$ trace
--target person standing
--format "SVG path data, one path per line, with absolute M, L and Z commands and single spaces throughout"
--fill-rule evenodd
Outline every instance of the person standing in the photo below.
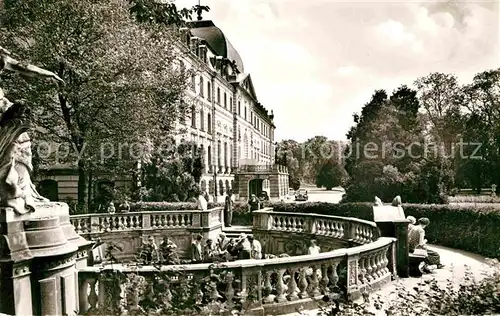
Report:
M 232 199 L 232 192 L 230 189 L 227 194 L 225 199 L 224 212 L 225 226 L 227 227 L 231 227 L 233 213 L 233 209 L 234 203 Z

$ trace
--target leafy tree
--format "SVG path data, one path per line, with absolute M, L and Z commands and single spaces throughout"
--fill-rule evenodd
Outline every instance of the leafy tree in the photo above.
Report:
M 201 148 L 194 143 L 190 142 L 186 142 L 176 146 L 172 146 L 164 152 L 154 154 L 153 159 L 142 167 L 141 186 L 139 199 L 145 201 L 151 201 L 156 202 L 165 201 L 170 202 L 189 201 L 192 197 L 197 197 L 200 193 L 198 186 L 199 181 L 204 168 L 203 160 L 204 154 Z
M 52 70 L 65 80 L 66 84 L 56 89 L 42 82 L 34 82 L 29 85 L 19 83 L 19 78 L 6 76 L 2 83 L 13 99 L 23 97 L 35 112 L 34 122 L 39 133 L 37 139 L 48 140 L 65 146 L 64 160 L 58 150 L 58 163 L 65 162 L 77 167 L 79 176 L 78 188 L 79 206 L 84 205 L 88 182 L 92 182 L 92 174 L 103 172 L 122 174 L 133 169 L 136 160 L 161 141 L 161 137 L 172 130 L 172 124 L 180 110 L 189 74 L 178 66 L 179 49 L 172 29 L 160 24 L 139 25 L 131 15 L 128 3 L 119 0 L 103 1 L 80 0 L 24 1 L 5 1 L 1 13 L 0 39 L 5 47 L 36 64 Z M 174 15 L 167 23 L 176 23 L 180 18 L 178 12 L 168 11 L 165 16 Z M 131 145 L 137 150 L 130 150 Z
M 344 168 L 339 164 L 336 160 L 330 159 L 322 165 L 316 177 L 316 182 L 315 180 L 316 185 L 320 187 L 324 187 L 328 190 L 330 190 L 334 187 L 341 186 L 344 182 L 346 176 Z

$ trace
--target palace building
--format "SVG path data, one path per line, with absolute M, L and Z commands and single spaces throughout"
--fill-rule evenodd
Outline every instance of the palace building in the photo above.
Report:
M 208 192 L 212 200 L 223 201 L 222 197 L 230 190 L 234 193 L 236 199 L 244 200 L 253 194 L 260 195 L 264 190 L 272 200 L 284 199 L 288 192 L 288 176 L 286 168 L 275 164 L 275 152 L 276 148 L 274 134 L 276 127 L 273 122 L 274 114 L 259 103 L 252 81 L 251 75 L 245 69 L 241 56 L 221 30 L 211 20 L 198 20 L 187 23 L 187 27 L 179 29 L 179 38 L 182 54 L 182 66 L 190 70 L 191 76 L 187 96 L 191 109 L 176 122 L 176 143 L 184 141 L 192 141 L 203 149 L 205 170 L 200 184 L 202 190 Z M 77 176 L 61 169 L 56 168 L 45 173 L 41 186 L 52 187 L 40 190 L 43 192 L 52 191 L 51 200 L 56 196 L 60 200 L 77 199 Z M 110 180 L 100 179 L 108 185 L 122 185 Z M 52 192 L 57 189 L 57 193 Z

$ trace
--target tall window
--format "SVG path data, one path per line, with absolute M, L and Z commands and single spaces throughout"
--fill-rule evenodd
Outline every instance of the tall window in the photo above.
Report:
M 194 91 L 196 91 L 196 78 L 195 74 L 192 74 L 191 77 L 191 89 Z
M 241 115 L 241 101 L 238 101 L 238 115 L 242 116 Z
M 224 108 L 227 109 L 227 95 L 224 91 Z
M 221 142 L 219 139 L 218 143 L 217 154 L 218 166 L 221 166 Z
M 211 134 L 212 132 L 212 128 L 211 115 L 209 112 L 207 115 L 207 132 Z
M 192 105 L 191 110 L 191 123 L 193 128 L 196 128 L 196 109 L 194 105 Z
M 224 166 L 228 167 L 228 146 L 227 142 L 224 142 Z
M 245 107 L 244 112 L 244 119 L 247 120 L 247 107 Z
M 212 150 L 211 146 L 208 146 L 207 150 L 208 162 L 207 161 L 208 166 L 211 166 L 213 162 L 212 161 Z
M 231 98 L 229 98 L 229 110 L 232 111 L 233 110 L 232 105 L 233 107 L 233 99 Z
M 204 81 L 202 76 L 200 76 L 200 87 L 199 92 L 201 97 L 202 96 L 203 98 L 204 94 Z
M 219 86 L 217 89 L 217 103 L 220 104 L 221 104 L 221 92 Z
M 207 81 L 207 100 L 210 101 L 211 101 L 211 83 Z
M 200 111 L 200 128 L 203 132 L 204 130 L 204 112 L 202 108 Z

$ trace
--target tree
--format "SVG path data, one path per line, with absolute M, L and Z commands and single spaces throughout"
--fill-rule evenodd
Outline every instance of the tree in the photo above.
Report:
M 142 158 L 172 130 L 172 123 L 181 109 L 182 100 L 189 75 L 178 63 L 179 51 L 173 31 L 164 25 L 139 25 L 130 14 L 128 4 L 120 0 L 102 1 L 80 0 L 64 0 L 42 1 L 29 0 L 25 1 L 5 1 L 1 14 L 0 40 L 11 50 L 34 63 L 55 71 L 67 84 L 56 89 L 42 82 L 34 82 L 30 85 L 20 84 L 17 78 L 7 77 L 3 85 L 14 98 L 24 98 L 37 114 L 33 119 L 38 132 L 38 139 L 49 140 L 66 147 L 65 159 L 61 161 L 61 150 L 57 151 L 59 162 L 70 162 L 78 168 L 78 201 L 80 206 L 84 206 L 88 181 L 92 183 L 92 174 L 99 172 L 121 173 L 132 170 L 138 158 Z
M 316 177 L 316 185 L 320 187 L 324 187 L 328 190 L 330 190 L 334 187 L 340 186 L 343 184 L 346 177 L 345 171 L 341 165 L 337 161 L 330 159 L 322 165 Z
M 139 198 L 143 201 L 152 201 L 157 202 L 166 201 L 170 202 L 189 201 L 192 197 L 197 197 L 200 193 L 198 186 L 199 181 L 204 168 L 203 159 L 204 155 L 203 150 L 194 143 L 190 142 L 186 142 L 176 146 L 172 146 L 165 152 L 159 153 L 155 153 L 151 161 L 143 166 L 141 180 L 142 185 Z

